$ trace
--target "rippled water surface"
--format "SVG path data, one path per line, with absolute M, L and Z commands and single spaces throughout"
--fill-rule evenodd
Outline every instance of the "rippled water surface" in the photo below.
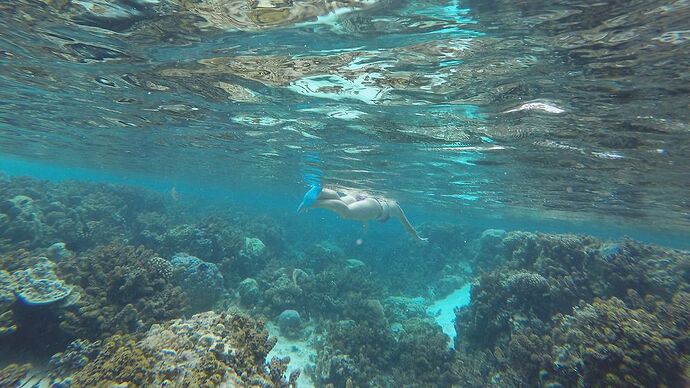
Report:
M 522 214 L 527 210 L 568 219 L 610 217 L 665 229 L 683 230 L 689 227 L 690 147 L 689 103 L 690 5 L 689 1 L 415 1 L 147 0 L 113 1 L 25 0 L 0 2 L 0 150 L 5 158 L 95 169 L 118 174 L 134 173 L 176 180 L 199 180 L 233 187 L 250 184 L 290 191 L 293 196 L 303 188 L 301 172 L 310 162 L 323 171 L 326 184 L 388 194 L 419 207 L 459 213 L 466 209 Z

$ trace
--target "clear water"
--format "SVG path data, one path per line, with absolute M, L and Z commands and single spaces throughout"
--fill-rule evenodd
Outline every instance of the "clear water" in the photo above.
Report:
M 316 1 L 126 0 L 106 1 L 21 0 L 0 2 L 0 171 L 11 176 L 29 175 L 41 179 L 115 183 L 147 188 L 207 215 L 221 207 L 269 217 L 284 228 L 285 238 L 297 249 L 331 238 L 351 249 L 360 237 L 368 251 L 349 253 L 361 259 L 405 255 L 405 249 L 394 244 L 405 234 L 397 223 L 375 225 L 363 236 L 360 225 L 321 211 L 298 216 L 294 212 L 310 182 L 317 181 L 327 187 L 356 190 L 397 199 L 415 225 L 446 222 L 479 230 L 488 228 L 590 234 L 604 239 L 625 237 L 688 250 L 690 225 L 690 68 L 690 2 L 665 0 L 616 2 L 560 1 Z M 386 261 L 373 265 L 377 271 L 385 271 Z

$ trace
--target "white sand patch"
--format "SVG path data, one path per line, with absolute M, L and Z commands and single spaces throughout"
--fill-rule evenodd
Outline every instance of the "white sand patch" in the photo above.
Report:
M 270 335 L 278 338 L 278 342 L 268 355 L 266 360 L 270 360 L 273 357 L 283 357 L 290 356 L 290 361 L 287 371 L 287 376 L 298 368 L 301 372 L 296 385 L 301 388 L 304 387 L 310 388 L 316 386 L 308 375 L 307 370 L 313 370 L 317 355 L 316 351 L 313 347 L 313 335 L 309 335 L 306 339 L 289 339 L 280 335 L 279 327 L 269 321 L 266 326 Z M 305 332 L 313 333 L 312 328 L 306 328 Z
M 449 347 L 454 349 L 454 341 L 457 335 L 455 327 L 455 308 L 462 307 L 468 305 L 470 302 L 470 295 L 471 285 L 467 283 L 466 285 L 442 299 L 435 301 L 432 305 L 427 308 L 427 313 L 434 318 L 441 327 L 443 331 L 449 338 Z

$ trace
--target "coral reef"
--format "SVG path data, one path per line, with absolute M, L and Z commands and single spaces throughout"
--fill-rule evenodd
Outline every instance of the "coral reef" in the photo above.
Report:
M 43 221 L 43 217 L 42 213 L 32 198 L 26 195 L 14 195 L 16 196 L 0 202 L 0 231 L 3 238 L 24 247 L 33 247 L 42 240 L 46 232 L 46 226 Z
M 604 241 L 585 236 L 480 230 L 449 224 L 428 224 L 419 228 L 430 244 L 414 244 L 403 238 L 388 244 L 352 244 L 352 235 L 289 239 L 280 221 L 256 214 L 243 215 L 238 209 L 194 206 L 174 200 L 168 204 L 158 195 L 121 186 L 66 182 L 58 184 L 22 178 L 10 178 L 0 184 L 0 345 L 4 362 L 19 362 L 15 355 L 26 354 L 38 360 L 52 355 L 48 377 L 57 386 L 295 386 L 297 373 L 286 378 L 288 358 L 266 359 L 276 340 L 269 338 L 262 322 L 232 310 L 226 313 L 208 312 L 181 319 L 198 310 L 240 305 L 253 315 L 273 318 L 286 342 L 315 347 L 316 359 L 298 361 L 316 365 L 302 371 L 318 385 L 338 387 L 371 386 L 442 387 L 454 386 L 549 387 L 592 386 L 684 386 L 690 384 L 690 254 L 628 240 Z M 448 339 L 427 311 L 428 304 L 473 279 L 470 306 L 457 311 L 455 351 L 447 348 Z M 0 372 L 0 386 L 13 386 L 30 372 L 30 366 L 10 365 Z
M 169 229 L 164 231 L 150 246 L 160 247 L 160 254 L 171 256 L 178 252 L 186 252 L 190 255 L 203 258 L 214 263 L 219 263 L 237 255 L 242 245 L 242 240 L 238 232 L 225 221 L 216 217 L 211 217 L 195 224 L 184 224 L 173 226 Z
M 32 364 L 10 364 L 0 370 L 0 386 L 5 387 L 14 387 L 19 386 L 19 383 L 25 378 L 32 368 Z
M 203 387 L 230 385 L 277 387 L 294 386 L 297 376 L 290 376 L 289 382 L 284 376 L 286 360 L 276 360 L 266 363 L 266 356 L 274 345 L 262 323 L 239 313 L 226 313 L 206 312 L 195 315 L 188 319 L 179 319 L 154 325 L 140 338 L 117 335 L 106 340 L 97 356 L 78 370 L 71 378 L 75 387 L 133 384 L 138 386 Z
M 458 378 L 451 370 L 454 355 L 447 347 L 448 340 L 438 325 L 430 319 L 413 317 L 402 321 L 397 330 L 392 330 L 381 303 L 377 300 L 369 299 L 357 303 L 351 302 L 346 313 L 348 319 L 333 322 L 329 327 L 327 337 L 318 350 L 316 377 L 322 384 L 331 384 L 336 387 L 359 386 L 417 386 L 422 387 L 439 386 L 450 386 L 458 382 Z
M 101 352 L 101 341 L 90 342 L 92 341 L 78 339 L 70 343 L 67 347 L 64 352 L 57 353 L 52 356 L 49 363 L 50 367 L 50 375 L 55 385 L 57 381 L 68 387 L 71 383 L 71 375 L 77 372 L 83 368 Z
M 625 240 L 617 243 L 605 242 L 586 236 L 536 234 L 520 232 L 506 233 L 494 249 L 483 248 L 477 251 L 489 264 L 490 271 L 482 274 L 472 289 L 471 305 L 457 312 L 456 326 L 459 334 L 456 347 L 459 351 L 455 363 L 459 374 L 474 377 L 467 385 L 494 383 L 504 386 L 591 386 L 675 386 L 688 377 L 687 321 L 678 314 L 689 286 L 688 253 Z M 477 366 L 476 358 L 483 361 Z M 496 243 L 493 232 L 490 238 Z
M 0 250 L 11 251 L 20 248 L 35 248 L 41 246 L 48 246 L 56 242 L 63 242 L 71 249 L 81 250 L 93 247 L 95 244 L 119 238 L 133 240 L 140 228 L 136 218 L 142 212 L 164 212 L 163 200 L 159 196 L 147 191 L 119 185 L 78 183 L 68 181 L 56 184 L 24 177 L 14 177 L 4 180 L 0 190 Z
M 217 266 L 213 263 L 206 262 L 196 257 L 187 255 L 186 253 L 178 253 L 171 259 L 170 263 L 173 269 L 173 277 L 175 284 L 178 284 L 190 299 L 192 309 L 198 311 L 209 308 L 222 294 L 224 290 L 224 279 Z
M 246 237 L 244 241 L 243 247 L 238 254 L 249 259 L 253 259 L 257 258 L 263 254 L 266 248 L 265 244 L 261 240 L 257 238 L 250 237 Z
M 0 270 L 0 337 L 13 335 L 22 329 L 23 333 L 16 338 L 12 337 L 9 341 L 20 341 L 25 334 L 40 342 L 44 334 L 49 332 L 50 323 L 41 328 L 41 332 L 32 334 L 31 332 L 35 327 L 34 319 L 44 313 L 50 317 L 64 312 L 79 300 L 79 294 L 57 277 L 54 271 L 56 265 L 45 257 L 40 257 L 29 260 L 35 263 L 27 269 L 18 270 L 11 274 L 4 270 Z
M 14 314 L 11 308 L 16 299 L 14 292 L 14 285 L 10 274 L 4 270 L 0 270 L 0 336 L 14 333 L 17 328 L 14 318 Z
M 583 304 L 575 308 L 572 315 L 561 318 L 552 333 L 554 344 L 551 357 L 553 361 L 554 379 L 564 386 L 593 386 L 597 385 L 646 387 L 653 386 L 680 386 L 682 381 L 678 372 L 680 368 L 677 345 L 667 328 L 668 322 L 663 322 L 653 314 L 642 309 L 629 309 L 622 300 L 614 297 L 606 300 L 596 299 L 590 304 Z
M 65 312 L 61 325 L 64 330 L 80 338 L 103 338 L 118 332 L 125 333 L 148 327 L 156 322 L 181 316 L 189 307 L 187 295 L 177 286 L 173 285 L 168 269 L 160 269 L 166 265 L 155 258 L 160 256 L 144 248 L 114 243 L 109 245 L 100 246 L 84 254 L 62 261 L 58 265 L 58 271 L 65 280 L 81 289 L 81 299 L 77 302 L 78 310 Z

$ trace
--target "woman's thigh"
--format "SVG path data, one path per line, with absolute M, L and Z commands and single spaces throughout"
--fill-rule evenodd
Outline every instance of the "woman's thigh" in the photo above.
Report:
M 370 198 L 366 198 L 366 199 L 358 201 L 348 205 L 350 215 L 350 219 L 351 218 L 364 221 L 376 219 L 381 213 L 381 208 L 379 203 L 374 199 Z

